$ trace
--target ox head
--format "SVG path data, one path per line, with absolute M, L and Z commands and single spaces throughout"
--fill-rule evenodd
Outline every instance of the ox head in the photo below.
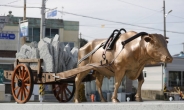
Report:
M 156 62 L 162 62 L 171 63 L 173 59 L 169 52 L 167 48 L 167 40 L 166 40 L 167 38 L 162 36 L 161 34 L 148 34 L 150 35 L 146 35 L 145 34 L 144 39 L 146 43 L 146 48 L 147 54 L 150 58 L 151 57 L 152 60 Z

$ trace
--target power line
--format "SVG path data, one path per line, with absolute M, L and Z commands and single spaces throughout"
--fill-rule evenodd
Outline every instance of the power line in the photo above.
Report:
M 1 6 L 9 7 L 18 8 L 25 8 L 22 6 L 10 5 L 0 5 Z M 40 7 L 25 7 L 28 8 L 42 8 Z
M 164 22 L 159 22 L 157 23 L 136 23 L 139 24 L 159 24 Z M 179 21 L 177 22 L 165 22 L 168 23 L 184 23 L 184 21 Z
M 15 1 L 14 1 L 7 3 L 6 4 L 11 4 L 19 1 L 21 0 L 17 0 Z M 5 5 L 5 4 L 4 4 L 4 5 Z
M 136 4 L 130 3 L 122 0 L 118 0 L 118 1 L 128 4 L 139 7 L 153 11 L 161 13 L 160 12 L 160 11 L 148 8 L 148 7 L 141 6 Z M 175 17 L 179 18 L 184 19 L 184 17 L 176 16 L 172 14 L 169 15 Z
M 82 15 L 72 13 L 64 11 L 64 13 L 77 16 L 88 18 L 99 20 L 104 21 L 116 23 L 121 24 L 132 26 L 143 28 L 151 29 L 159 31 L 163 31 L 164 30 L 160 29 L 144 26 L 141 26 L 128 23 L 120 22 L 109 20 L 99 18 L 93 17 Z M 184 32 L 168 31 L 167 29 L 167 32 L 180 34 L 184 34 Z M 60 12 L 62 11 L 57 10 Z
M 155 11 L 154 13 L 149 14 L 151 15 L 145 16 L 139 19 L 134 22 L 134 23 L 138 24 L 135 22 L 139 22 L 144 19 L 147 18 L 152 17 L 150 16 L 155 15 Z M 161 9 L 160 13 L 162 11 Z
M 147 7 L 142 6 L 131 3 L 121 0 L 119 0 L 117 1 L 123 2 L 127 4 L 128 4 L 139 7 L 150 10 L 157 12 L 161 13 L 159 12 L 161 11 L 157 10 L 151 9 Z

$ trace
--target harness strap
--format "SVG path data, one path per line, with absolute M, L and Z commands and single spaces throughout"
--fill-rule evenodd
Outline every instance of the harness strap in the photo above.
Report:
M 103 42 L 99 47 L 94 49 L 89 53 L 79 60 L 77 64 L 78 65 L 84 60 L 88 58 L 88 57 L 94 53 L 100 48 L 105 45 L 104 44 Z
M 105 61 L 106 57 L 106 53 L 108 46 L 110 43 L 112 39 L 111 37 L 105 48 L 104 49 L 104 50 L 102 54 L 102 57 Z

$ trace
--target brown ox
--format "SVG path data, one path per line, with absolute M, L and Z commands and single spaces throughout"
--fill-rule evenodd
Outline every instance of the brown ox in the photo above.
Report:
M 116 42 L 112 50 L 108 50 L 106 53 L 106 57 L 109 62 L 110 62 L 114 59 L 115 59 L 113 63 L 112 62 L 112 66 L 114 73 L 115 80 L 114 91 L 112 97 L 112 102 L 119 102 L 117 98 L 117 92 L 119 87 L 122 80 L 125 75 L 125 73 L 127 77 L 132 80 L 138 79 L 138 88 L 136 96 L 136 100 L 141 101 L 142 101 L 141 94 L 141 87 L 144 81 L 142 71 L 145 65 L 146 64 L 152 62 L 172 62 L 172 58 L 169 52 L 168 51 L 165 37 L 159 34 L 152 34 L 141 36 L 133 40 L 127 44 L 125 46 L 123 50 L 121 52 L 122 46 L 121 42 L 137 34 L 136 32 L 131 31 L 120 35 L 119 39 Z M 85 46 L 80 49 L 78 58 L 80 59 L 84 56 L 102 43 L 106 41 L 106 39 L 101 39 L 103 40 L 95 40 L 86 44 Z M 79 64 L 79 66 L 83 66 L 90 63 L 100 62 L 101 59 L 102 61 L 102 54 L 104 50 L 103 48 L 99 48 L 95 53 Z M 104 76 L 96 71 L 95 76 L 96 74 L 96 83 L 98 91 L 100 95 L 101 101 L 106 101 L 103 97 L 101 89 L 103 78 Z M 75 96 L 74 98 L 76 103 L 79 102 L 78 97 L 79 86 L 82 80 L 88 73 L 84 73 L 82 74 L 78 74 L 75 80 L 76 87 Z

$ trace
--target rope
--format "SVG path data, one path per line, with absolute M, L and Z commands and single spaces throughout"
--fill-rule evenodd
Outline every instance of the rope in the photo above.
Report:
M 116 57 L 111 61 L 110 66 L 112 64 L 119 55 L 124 48 L 124 45 L 123 47 Z
M 93 50 L 89 53 L 79 60 L 77 65 L 79 65 L 82 61 L 86 59 L 91 55 L 96 52 L 96 51 L 104 45 L 104 43 L 102 43 L 99 47 Z

